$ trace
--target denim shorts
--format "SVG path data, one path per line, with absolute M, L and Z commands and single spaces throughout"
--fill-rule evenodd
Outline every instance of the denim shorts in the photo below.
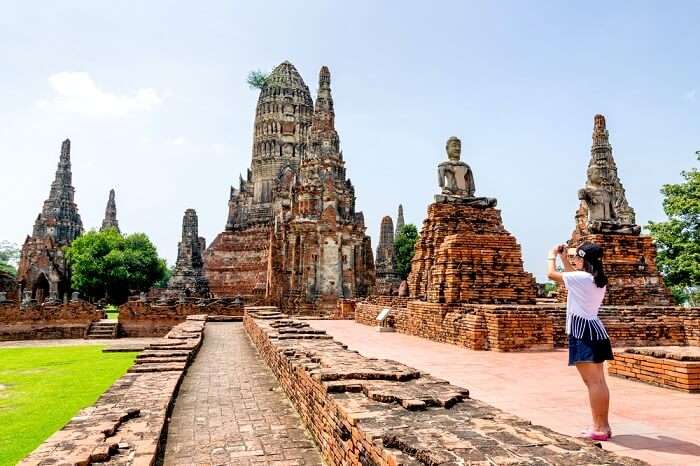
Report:
M 597 340 L 587 339 L 580 339 L 575 337 L 569 336 L 569 360 L 568 365 L 573 366 L 579 363 L 586 363 L 590 362 L 597 363 L 601 363 L 607 360 L 614 360 L 610 339 L 601 339 Z

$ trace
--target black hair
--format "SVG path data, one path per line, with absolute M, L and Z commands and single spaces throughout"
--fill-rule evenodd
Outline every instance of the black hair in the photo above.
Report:
M 595 284 L 600 288 L 605 287 L 608 283 L 608 279 L 604 272 L 602 259 L 603 255 L 603 249 L 594 243 L 587 242 L 580 245 L 576 250 L 576 254 L 583 259 L 583 270 L 591 274 L 593 277 Z

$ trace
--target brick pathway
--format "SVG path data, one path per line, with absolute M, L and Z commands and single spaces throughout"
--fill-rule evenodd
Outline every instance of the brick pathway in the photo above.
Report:
M 314 443 L 302 426 L 301 421 L 268 368 L 258 356 L 244 331 L 242 323 L 207 323 L 204 343 L 183 382 L 176 400 L 168 433 L 164 461 L 164 465 L 277 465 L 282 466 L 323 464 Z
M 470 390 L 472 397 L 565 434 L 576 435 L 589 423 L 589 410 L 585 389 L 575 369 L 567 366 L 567 351 L 524 353 L 502 353 L 487 351 L 473 351 L 453 345 L 434 342 L 426 339 L 397 333 L 380 333 L 374 328 L 349 321 L 326 321 L 309 321 L 314 328 L 325 330 L 335 338 L 366 356 L 393 359 Z M 611 393 L 611 424 L 615 434 L 611 442 L 602 443 L 605 449 L 663 466 L 700 465 L 700 394 L 690 394 L 614 377 L 608 377 Z

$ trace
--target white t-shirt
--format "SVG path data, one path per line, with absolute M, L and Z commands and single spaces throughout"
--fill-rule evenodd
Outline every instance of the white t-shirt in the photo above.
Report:
M 592 338 L 597 339 L 608 338 L 607 334 L 602 324 L 598 318 L 598 313 L 606 292 L 606 287 L 600 288 L 595 284 L 593 277 L 590 273 L 584 271 L 562 272 L 564 284 L 568 291 L 567 296 L 567 308 L 566 333 L 582 339 L 587 327 Z

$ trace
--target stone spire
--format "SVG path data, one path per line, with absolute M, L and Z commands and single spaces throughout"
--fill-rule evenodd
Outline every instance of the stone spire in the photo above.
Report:
M 33 237 L 51 237 L 58 245 L 68 245 L 78 236 L 82 233 L 83 229 L 81 218 L 74 200 L 75 189 L 72 185 L 72 177 L 70 155 L 70 140 L 66 139 L 62 144 L 60 156 L 55 178 L 51 186 L 49 197 L 43 204 L 42 212 L 37 217 L 33 230 Z
M 403 227 L 404 225 L 404 217 L 403 206 L 400 204 L 398 208 L 398 213 L 396 227 L 395 235 L 395 239 L 398 237 L 399 233 Z
M 178 245 L 178 255 L 173 274 L 168 285 L 168 289 L 172 292 L 182 293 L 187 296 L 208 297 L 209 294 L 208 283 L 202 272 L 203 264 L 202 254 L 205 247 L 205 239 L 198 236 L 198 219 L 195 209 L 187 209 L 183 217 L 182 228 L 182 238 Z
M 382 218 L 380 229 L 380 236 L 379 243 L 377 247 L 376 262 L 377 272 L 379 276 L 380 270 L 393 272 L 394 268 L 394 235 L 393 222 L 391 216 L 386 216 Z
M 109 193 L 109 198 L 106 207 L 105 214 L 100 231 L 103 231 L 109 228 L 113 228 L 118 232 L 120 232 L 118 224 L 115 197 L 115 192 L 112 188 Z
M 311 152 L 314 157 L 332 157 L 341 158 L 339 137 L 334 125 L 335 114 L 333 100 L 331 93 L 331 76 L 328 67 L 324 66 L 320 69 L 319 76 L 319 86 L 312 120 L 311 133 Z
M 626 224 L 636 224 L 635 211 L 629 206 L 624 189 L 618 175 L 616 164 L 613 158 L 612 147 L 609 141 L 609 133 L 606 127 L 606 122 L 605 117 L 601 114 L 594 115 L 594 126 L 592 136 L 591 159 L 589 163 L 589 168 L 595 165 L 600 169 L 600 173 L 603 179 L 603 185 L 613 194 L 615 210 L 620 222 Z

